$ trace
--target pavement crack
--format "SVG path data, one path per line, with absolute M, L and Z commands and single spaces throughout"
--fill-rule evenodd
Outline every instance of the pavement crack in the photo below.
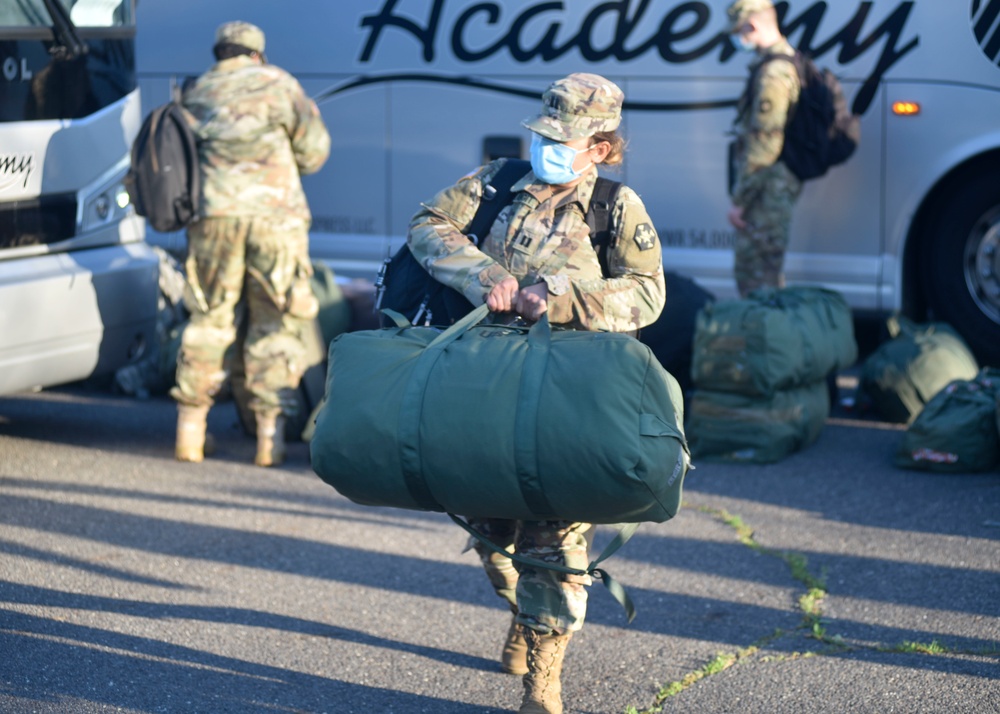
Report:
M 903 642 L 897 645 L 848 643 L 842 636 L 828 632 L 823 619 L 823 604 L 828 593 L 825 577 L 810 572 L 807 558 L 803 553 L 766 547 L 754 538 L 754 530 L 739 517 L 722 508 L 685 502 L 683 506 L 705 514 L 732 528 L 739 542 L 757 553 L 782 560 L 788 567 L 792 578 L 803 585 L 805 591 L 798 599 L 798 608 L 803 618 L 802 622 L 791 630 L 778 630 L 735 652 L 721 652 L 701 667 L 687 674 L 679 680 L 663 685 L 650 706 L 641 710 L 633 706 L 626 707 L 625 714 L 661 714 L 664 703 L 706 678 L 726 670 L 758 655 L 761 651 L 784 637 L 800 634 L 817 642 L 818 647 L 806 651 L 775 655 L 760 655 L 756 660 L 767 663 L 780 662 L 858 651 L 935 655 L 955 654 L 960 655 L 991 656 L 1000 653 L 997 649 L 972 651 L 946 647 L 935 640 L 929 643 Z

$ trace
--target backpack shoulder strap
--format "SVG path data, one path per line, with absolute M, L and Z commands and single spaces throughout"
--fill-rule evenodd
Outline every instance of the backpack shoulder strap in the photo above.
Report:
M 612 230 L 611 221 L 612 211 L 623 183 L 600 177 L 596 182 L 587 213 L 585 219 L 590 231 L 591 242 L 598 256 L 603 275 L 608 278 L 607 251 L 611 243 Z
M 522 159 L 508 159 L 489 183 L 484 186 L 482 199 L 469 228 L 468 236 L 477 246 L 488 232 L 502 209 L 513 201 L 512 186 L 527 174 L 530 169 L 530 162 Z

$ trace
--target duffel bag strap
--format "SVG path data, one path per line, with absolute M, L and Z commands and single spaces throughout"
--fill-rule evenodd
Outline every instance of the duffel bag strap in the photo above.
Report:
M 603 582 L 610 594 L 623 608 L 630 624 L 636 615 L 633 603 L 624 588 L 606 571 L 596 566 L 612 555 L 626 543 L 636 533 L 639 523 L 630 523 L 622 525 L 616 535 L 596 559 L 589 564 L 586 570 L 577 569 L 554 563 L 550 563 L 511 553 L 492 542 L 461 517 L 448 513 L 449 517 L 457 524 L 484 545 L 495 552 L 516 562 L 532 567 L 580 576 L 588 575 Z
M 405 328 L 413 326 L 413 323 L 403 315 L 397 311 L 387 308 L 380 310 L 380 313 L 384 315 L 398 328 Z

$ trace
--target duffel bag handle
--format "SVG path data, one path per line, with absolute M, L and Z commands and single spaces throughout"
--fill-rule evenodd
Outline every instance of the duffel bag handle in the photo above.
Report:
M 428 344 L 426 350 L 443 348 L 463 335 L 480 322 L 489 314 L 489 307 L 484 303 L 470 312 L 464 317 L 449 327 Z
M 442 348 L 459 338 L 475 326 L 484 320 L 490 311 L 485 303 L 474 309 L 461 319 L 450 326 L 428 344 L 426 349 L 437 349 Z M 550 340 L 551 334 L 547 311 L 529 330 L 529 334 L 535 342 L 540 340 L 547 344 Z

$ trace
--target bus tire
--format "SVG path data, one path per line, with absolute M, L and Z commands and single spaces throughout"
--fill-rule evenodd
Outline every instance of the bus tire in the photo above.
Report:
M 995 175 L 979 174 L 946 194 L 928 217 L 923 248 L 922 273 L 929 315 L 932 320 L 947 322 L 959 332 L 983 365 L 1000 365 L 1000 183 Z

